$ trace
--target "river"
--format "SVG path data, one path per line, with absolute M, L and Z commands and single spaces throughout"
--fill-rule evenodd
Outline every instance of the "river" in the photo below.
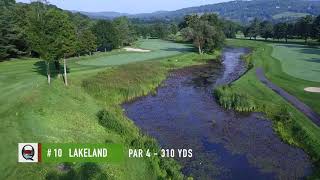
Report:
M 257 179 L 261 180 L 266 179 L 300 179 L 312 173 L 312 163 L 306 153 L 300 149 L 288 145 L 281 141 L 272 128 L 272 123 L 261 114 L 257 113 L 240 113 L 230 110 L 226 110 L 219 106 L 212 94 L 214 88 L 219 85 L 229 83 L 240 77 L 246 70 L 245 62 L 240 59 L 241 55 L 248 53 L 248 50 L 241 48 L 227 48 L 223 49 L 222 63 L 216 62 L 210 62 L 204 65 L 193 66 L 173 71 L 158 89 L 156 95 L 152 94 L 123 105 L 126 111 L 127 116 L 134 121 L 136 125 L 149 135 L 157 139 L 162 148 L 179 149 L 193 149 L 193 158 L 175 158 L 183 167 L 182 171 L 187 176 L 191 176 L 197 179 Z

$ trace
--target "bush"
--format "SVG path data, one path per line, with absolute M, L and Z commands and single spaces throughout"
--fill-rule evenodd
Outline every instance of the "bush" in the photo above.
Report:
M 247 54 L 245 55 L 241 55 L 241 59 L 245 61 L 247 66 L 248 71 L 249 70 L 253 68 L 254 66 L 252 58 L 252 55 L 251 54 Z
M 125 134 L 126 132 L 126 131 L 125 127 L 121 124 L 119 122 L 115 116 L 111 113 L 105 110 L 100 110 L 97 115 L 99 122 L 99 124 L 106 128 L 106 129 L 114 131 L 120 134 Z
M 278 112 L 276 112 L 273 118 L 276 121 L 282 122 L 286 124 L 290 124 L 292 121 L 293 116 L 292 116 L 291 112 L 289 112 L 287 108 L 285 107 L 287 106 L 282 106 Z
M 251 112 L 255 110 L 256 108 L 256 106 L 254 102 L 249 98 L 247 94 L 242 93 L 238 92 L 235 92 L 231 87 L 227 86 L 223 86 L 214 90 L 214 94 L 216 98 L 220 105 L 227 109 L 233 109 L 240 112 Z
M 159 179 L 172 179 L 176 180 L 183 179 L 183 175 L 180 173 L 181 167 L 180 165 L 176 163 L 173 159 L 167 158 L 160 158 L 160 160 L 159 165 L 161 169 L 165 171 L 164 174 L 166 174 L 162 177 L 159 177 Z
M 103 171 L 99 165 L 95 163 L 84 163 L 79 166 L 75 167 L 73 167 L 69 170 L 65 172 L 57 171 L 58 170 L 53 171 L 49 171 L 46 175 L 45 179 L 48 180 L 69 180 L 88 179 L 115 179 L 109 175 L 105 172 L 103 172 Z

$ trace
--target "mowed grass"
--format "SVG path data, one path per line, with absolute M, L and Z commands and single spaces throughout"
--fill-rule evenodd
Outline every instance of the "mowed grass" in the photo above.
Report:
M 317 110 L 319 110 L 319 95 L 315 94 L 306 94 L 300 89 L 301 84 L 308 85 L 315 85 L 311 82 L 297 79 L 288 75 L 282 71 L 280 62 L 271 56 L 273 48 L 264 42 L 244 40 L 228 40 L 228 45 L 235 46 L 248 47 L 253 50 L 250 56 L 246 57 L 253 62 L 254 66 L 249 72 L 229 87 L 228 86 L 226 95 L 230 95 L 230 92 L 240 93 L 250 100 L 248 100 L 249 103 L 253 107 L 254 111 L 263 112 L 271 119 L 273 119 L 274 129 L 280 135 L 284 141 L 302 148 L 309 154 L 316 164 L 320 162 L 320 128 L 277 94 L 268 88 L 257 79 L 255 71 L 257 67 L 262 67 L 265 71 L 267 76 L 270 80 L 307 103 Z M 275 120 L 275 117 L 283 107 L 286 107 L 292 116 L 292 121 L 291 123 Z M 315 174 L 320 173 L 319 169 L 315 169 Z M 242 105 L 247 103 L 241 103 Z
M 272 56 L 277 59 L 281 61 L 283 71 L 288 74 L 294 77 L 305 80 L 310 81 L 320 82 L 320 47 L 310 47 L 305 45 L 293 44 L 271 44 L 273 48 Z
M 306 13 L 289 12 L 282 12 L 284 13 L 280 13 L 272 16 L 272 18 L 276 20 L 284 18 L 299 18 L 304 17 L 311 14 Z
M 17 163 L 17 143 L 22 142 L 34 142 L 53 143 L 57 142 L 66 143 L 70 142 L 87 143 L 103 143 L 107 141 L 119 143 L 123 143 L 123 139 L 120 135 L 108 131 L 100 126 L 96 117 L 96 113 L 103 108 L 99 103 L 75 83 L 82 78 L 82 75 L 72 74 L 70 77 L 71 87 L 65 88 L 61 79 L 54 79 L 50 88 L 46 83 L 46 77 L 36 71 L 35 65 L 39 60 L 18 60 L 13 62 L 5 62 L 0 64 L 1 89 L 0 102 L 1 106 L 0 108 L 1 124 L 0 133 L 2 138 L 2 142 L 0 159 L 2 163 L 0 170 L 1 174 L 0 179 L 44 179 L 50 171 L 57 169 L 57 164 L 44 164 L 34 165 Z M 108 168 L 108 174 L 123 179 L 140 176 L 151 175 L 145 178 L 153 178 L 154 174 L 148 170 L 148 166 L 144 160 L 136 160 L 136 162 L 128 160 L 126 166 L 115 166 Z M 131 170 L 132 173 L 122 174 L 123 169 Z M 88 71 L 87 75 L 94 74 Z
M 101 53 L 91 57 L 72 58 L 68 60 L 69 76 L 69 87 L 64 87 L 62 79 L 54 76 L 51 86 L 47 86 L 43 62 L 36 59 L 15 60 L 0 63 L 0 115 L 1 119 L 0 134 L 2 138 L 0 150 L 0 160 L 3 164 L 0 168 L 0 179 L 50 179 L 58 177 L 68 179 L 72 177 L 78 179 L 86 179 L 87 176 L 104 179 L 156 179 L 160 177 L 164 178 L 169 176 L 180 178 L 179 167 L 173 162 L 169 160 L 149 159 L 126 159 L 125 163 L 116 165 L 100 164 L 72 164 L 72 170 L 68 173 L 60 171 L 57 164 L 17 164 L 17 143 L 21 142 L 64 143 L 72 142 L 79 143 L 102 143 L 109 142 L 123 144 L 126 148 L 133 147 L 137 148 L 156 147 L 154 141 L 141 133 L 131 120 L 127 119 L 122 110 L 120 104 L 127 100 L 143 95 L 154 90 L 166 76 L 171 69 L 196 64 L 205 63 L 201 59 L 213 58 L 213 56 L 200 56 L 195 53 L 190 52 L 176 56 L 154 60 L 118 66 L 97 67 L 80 65 L 77 61 L 91 61 L 91 59 L 113 56 L 122 52 L 115 51 L 108 53 Z M 108 112 L 112 119 L 100 119 L 96 116 L 100 112 Z M 166 48 L 168 44 L 159 42 L 158 48 Z M 110 120 L 114 122 L 112 126 L 105 126 Z
M 138 44 L 140 48 L 151 50 L 151 52 L 124 52 L 117 54 L 112 55 L 94 58 L 89 61 L 86 60 L 82 61 L 78 61 L 78 64 L 87 65 L 97 66 L 118 65 L 125 64 L 133 62 L 143 61 L 148 60 L 161 58 L 165 57 L 172 56 L 188 52 L 193 51 L 193 47 L 190 47 L 192 46 L 186 44 L 174 43 L 167 41 L 156 39 L 151 39 L 147 40 L 141 40 Z

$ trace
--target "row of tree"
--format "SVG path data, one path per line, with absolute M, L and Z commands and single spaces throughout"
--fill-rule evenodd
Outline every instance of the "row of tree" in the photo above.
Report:
M 282 22 L 275 24 L 269 21 L 259 21 L 257 18 L 253 20 L 251 24 L 243 29 L 244 36 L 247 37 L 256 39 L 259 36 L 266 40 L 269 38 L 278 39 L 283 39 L 287 42 L 288 39 L 299 38 L 304 39 L 306 43 L 309 38 L 318 39 L 320 42 L 320 16 L 314 17 L 309 15 L 299 19 L 295 22 Z

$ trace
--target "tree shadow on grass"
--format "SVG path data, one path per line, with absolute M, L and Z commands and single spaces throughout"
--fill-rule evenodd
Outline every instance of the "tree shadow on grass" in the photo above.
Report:
M 319 55 L 320 57 L 320 49 L 316 47 L 312 46 L 301 45 L 297 44 L 278 44 L 280 45 L 275 45 L 275 47 L 280 47 L 295 48 L 299 49 L 298 51 L 301 53 L 306 54 Z
M 306 43 L 303 41 L 300 42 L 296 41 L 292 41 L 292 39 L 288 39 L 288 42 L 286 42 L 283 40 L 274 40 L 270 39 L 266 40 L 262 39 L 255 39 L 257 40 L 251 39 L 252 40 L 248 39 L 236 38 L 237 39 L 251 41 L 258 41 L 270 43 L 274 43 L 286 45 L 295 44 L 300 45 L 304 45 L 310 47 L 316 47 L 320 45 L 320 43 L 319 42 L 315 42 L 309 41 Z
M 37 61 L 34 65 L 33 71 L 38 73 L 43 76 L 46 76 L 47 78 L 47 65 L 45 61 Z M 51 78 L 53 78 L 57 77 L 59 73 L 62 74 L 63 74 L 63 64 L 54 63 L 50 63 L 50 70 Z M 69 69 L 67 65 L 67 73 L 70 73 L 70 67 Z
M 183 48 L 165 48 L 160 50 L 165 51 L 180 52 L 194 52 L 197 50 L 195 48 L 191 47 L 187 47 Z
M 309 62 L 320 63 L 320 57 L 319 59 L 317 58 L 313 58 L 311 59 L 310 59 L 305 60 Z
M 69 180 L 88 179 L 108 179 L 110 178 L 109 175 L 102 171 L 102 170 L 99 165 L 98 165 L 95 163 L 85 163 L 83 164 L 79 167 L 73 167 L 75 166 L 71 163 L 64 163 L 63 166 L 68 166 L 67 170 L 66 170 L 52 171 L 46 174 L 46 180 Z
M 319 55 L 320 58 L 320 49 L 318 48 L 302 48 L 304 49 L 300 49 L 299 52 L 306 54 Z

